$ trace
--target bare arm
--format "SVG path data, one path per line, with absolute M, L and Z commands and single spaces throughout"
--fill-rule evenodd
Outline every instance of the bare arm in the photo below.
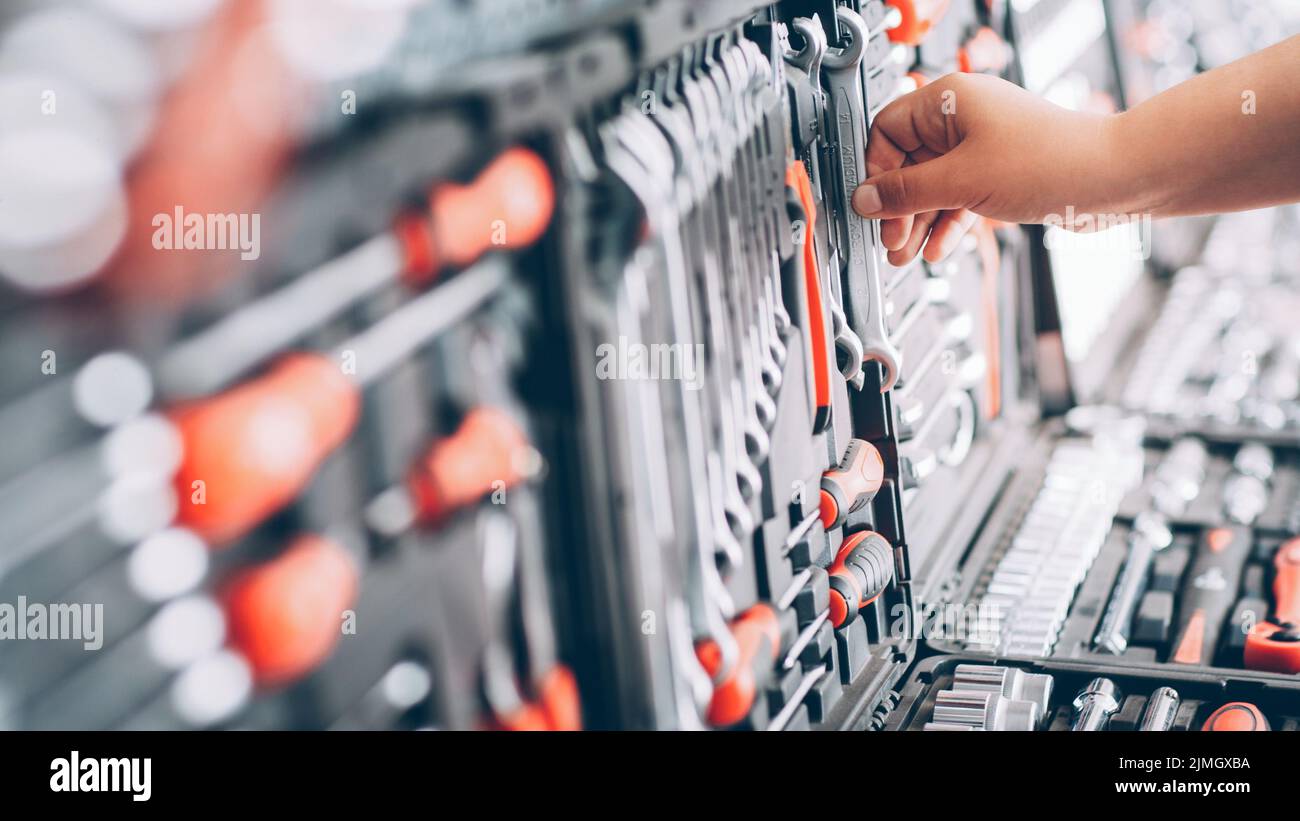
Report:
M 873 125 L 868 152 L 869 180 L 855 193 L 854 206 L 865 215 L 884 219 L 881 236 L 895 264 L 901 264 L 925 247 L 924 257 L 933 261 L 947 255 L 978 215 L 1023 224 L 1066 213 L 1141 213 L 1161 217 L 1261 207 L 1300 199 L 1300 41 L 1297 37 L 1181 84 L 1119 116 L 1066 111 L 1004 81 L 980 75 L 949 75 L 884 107 Z

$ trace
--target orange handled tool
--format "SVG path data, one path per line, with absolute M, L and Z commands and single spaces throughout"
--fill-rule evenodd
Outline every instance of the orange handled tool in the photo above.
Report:
M 1269 731 L 1270 727 L 1267 720 L 1257 706 L 1244 702 L 1233 702 L 1224 705 L 1213 712 L 1206 720 L 1202 728 L 1203 731 Z
M 566 666 L 557 664 L 542 680 L 537 700 L 520 702 L 516 708 L 510 711 L 492 715 L 486 722 L 486 727 L 492 730 L 517 732 L 536 731 L 577 731 L 582 729 L 580 701 L 575 677 Z
M 1180 594 L 1179 619 L 1180 630 L 1170 660 L 1174 664 L 1210 665 L 1214 659 L 1221 630 L 1237 596 L 1242 569 L 1250 554 L 1252 541 L 1250 528 L 1238 526 L 1224 526 L 1208 529 L 1202 538 Z
M 754 705 L 760 684 L 777 659 L 780 648 L 780 630 L 775 612 L 769 605 L 760 603 L 755 605 L 732 621 L 730 627 L 739 649 L 739 656 L 729 675 L 721 681 L 716 683 L 707 714 L 707 719 L 714 727 L 727 727 L 743 721 Z M 721 669 L 722 653 L 717 644 L 710 640 L 696 644 L 697 658 L 706 671 L 716 679 Z
M 182 405 L 169 414 L 183 445 L 183 460 L 174 480 L 180 504 L 177 520 L 215 546 L 244 535 L 294 497 L 325 458 L 348 437 L 358 417 L 360 404 L 357 388 L 335 363 L 321 355 L 291 354 L 274 365 L 265 374 L 212 399 Z
M 891 41 L 912 46 L 919 45 L 926 37 L 934 26 L 948 11 L 950 0 L 886 0 L 887 4 L 897 9 L 901 15 L 901 23 L 888 31 L 888 36 Z
M 878 450 L 865 440 L 851 439 L 839 466 L 823 474 L 819 502 L 819 514 L 823 527 L 828 530 L 843 524 L 847 516 L 872 500 L 883 484 L 884 472 L 883 460 Z
M 516 147 L 506 150 L 495 159 L 469 184 L 442 183 L 433 188 L 429 197 L 427 214 L 408 214 L 399 219 L 393 229 L 402 243 L 404 260 L 403 280 L 412 287 L 423 287 L 445 268 L 466 266 L 494 247 L 517 249 L 530 245 L 543 234 L 553 213 L 555 201 L 554 185 L 545 162 L 531 150 Z
M 535 471 L 536 455 L 519 425 L 506 413 L 491 407 L 476 407 L 468 413 L 456 431 L 435 443 L 415 465 L 408 476 L 407 485 L 419 521 L 423 523 L 436 522 L 454 510 L 477 501 L 496 487 L 513 487 Z
M 341 633 L 342 613 L 355 601 L 358 585 L 358 569 L 352 557 L 341 546 L 317 536 L 307 535 L 298 537 L 281 555 L 268 562 L 239 572 L 224 588 L 222 597 L 226 611 L 230 646 L 245 656 L 259 685 L 276 686 L 297 679 L 324 661 Z
M 367 507 L 366 522 L 378 534 L 393 537 L 415 525 L 436 524 L 458 509 L 471 505 L 495 490 L 512 488 L 538 472 L 540 458 L 517 422 L 502 410 L 481 405 L 468 411 L 456 431 L 434 442 L 412 466 L 403 484 L 384 491 Z
M 243 536 L 299 494 L 323 460 L 347 439 L 360 413 L 359 388 L 382 375 L 494 295 L 509 274 L 499 257 L 489 257 L 456 277 L 415 298 L 339 346 L 330 354 L 294 353 L 282 359 L 262 375 L 216 396 L 179 406 L 169 414 L 183 445 L 182 460 L 175 479 L 180 501 L 178 520 L 215 546 Z M 355 366 L 344 373 L 347 362 Z
M 1010 49 L 996 31 L 984 25 L 958 49 L 957 61 L 959 70 L 966 73 L 979 72 L 1000 72 L 1007 66 L 1010 56 Z
M 830 385 L 832 377 L 831 340 L 826 321 L 827 309 L 824 305 L 815 242 L 816 207 L 810 179 L 802 162 L 796 160 L 787 168 L 786 185 L 796 191 L 799 209 L 791 208 L 791 219 L 802 218 L 805 222 L 802 262 L 803 278 L 807 297 L 808 323 L 806 334 L 810 349 L 810 368 L 813 378 L 815 406 L 813 432 L 821 432 L 829 424 L 831 409 Z
M 1300 537 L 1295 537 L 1280 545 L 1274 560 L 1274 607 L 1275 621 L 1256 624 L 1246 638 L 1244 665 L 1250 669 L 1295 674 L 1300 672 Z
M 894 578 L 894 561 L 892 547 L 884 537 L 872 531 L 861 531 L 846 538 L 828 571 L 830 586 L 830 621 L 836 629 L 853 620 L 859 610 L 874 601 Z

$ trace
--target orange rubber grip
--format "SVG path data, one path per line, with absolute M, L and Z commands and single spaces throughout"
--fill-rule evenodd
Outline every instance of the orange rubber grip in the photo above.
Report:
M 468 412 L 455 432 L 437 441 L 413 467 L 407 478 L 407 487 L 413 501 L 418 521 L 427 524 L 439 521 L 455 510 L 475 502 L 496 488 L 511 488 L 527 477 L 526 464 L 531 447 L 523 431 L 509 415 L 495 408 L 477 407 Z
M 292 354 L 278 361 L 263 375 L 214 397 L 180 406 L 169 414 L 183 444 L 183 459 L 175 479 L 179 501 L 178 521 L 216 546 L 246 534 L 298 494 L 324 459 L 348 437 L 359 415 L 360 399 L 356 388 L 336 363 L 320 355 Z
M 981 72 L 1000 72 L 1006 67 L 1009 55 L 1005 42 L 992 28 L 985 26 L 979 28 L 976 32 L 958 51 L 957 61 L 959 70 L 964 73 Z
M 831 363 L 829 335 L 826 326 L 826 310 L 823 300 L 820 275 L 814 242 L 816 218 L 816 208 L 810 179 L 802 162 L 795 160 L 787 169 L 786 184 L 796 191 L 806 219 L 803 248 L 804 283 L 807 296 L 809 320 L 807 335 L 810 347 L 814 387 L 815 417 L 814 432 L 820 432 L 829 420 L 830 407 Z
M 1295 537 L 1282 544 L 1275 555 L 1274 604 L 1276 622 L 1261 622 L 1253 626 L 1246 640 L 1243 662 L 1247 669 L 1293 674 L 1300 673 L 1300 537 Z
M 1300 626 L 1300 537 L 1294 537 L 1280 545 L 1274 561 L 1275 572 L 1274 591 L 1275 602 L 1274 611 L 1279 621 Z
M 554 184 L 546 164 L 535 152 L 517 147 L 502 152 L 470 184 L 440 183 L 429 194 L 427 236 L 409 219 L 399 221 L 396 231 L 406 253 L 406 268 L 403 279 L 411 286 L 425 286 L 442 268 L 467 266 L 493 247 L 517 249 L 531 245 L 545 232 L 553 213 L 555 202 Z
M 875 601 L 893 579 L 892 551 L 886 539 L 873 531 L 859 531 L 845 539 L 827 571 L 830 580 L 829 619 L 833 627 L 838 628 L 852 620 L 857 612 Z
M 830 529 L 841 524 L 847 515 L 873 499 L 883 483 L 884 475 L 883 458 L 877 449 L 865 440 L 853 439 L 849 443 L 840 466 L 823 473 L 819 503 L 819 516 L 824 529 Z
M 919 45 L 929 33 L 934 25 L 948 12 L 949 0 L 886 0 L 887 4 L 898 9 L 901 15 L 901 21 L 898 26 L 888 31 L 888 38 L 893 42 L 912 46 Z
M 754 705 L 759 686 L 758 665 L 769 666 L 776 661 L 780 647 L 780 631 L 775 611 L 768 605 L 760 603 L 741 614 L 731 624 L 731 630 L 739 649 L 739 658 L 727 678 L 716 685 L 707 711 L 707 720 L 715 727 L 731 726 L 745 719 Z M 720 648 L 712 640 L 698 643 L 695 651 L 701 664 L 710 675 L 716 677 L 720 671 L 722 660 Z
M 576 679 L 573 674 L 565 665 L 556 664 L 544 677 L 540 685 L 540 700 L 547 716 L 549 729 L 557 731 L 577 731 L 582 729 L 581 704 Z
M 1270 728 L 1267 720 L 1257 706 L 1244 702 L 1233 702 L 1224 705 L 1213 712 L 1207 719 L 1202 727 L 1202 731 L 1268 731 Z
M 230 645 L 249 661 L 256 683 L 265 686 L 284 684 L 298 678 L 316 667 L 328 656 L 341 633 L 341 614 L 355 601 L 358 585 L 358 568 L 346 551 L 335 543 L 311 534 L 298 537 L 283 553 L 269 562 L 241 571 L 225 587 L 223 597 L 227 618 Z

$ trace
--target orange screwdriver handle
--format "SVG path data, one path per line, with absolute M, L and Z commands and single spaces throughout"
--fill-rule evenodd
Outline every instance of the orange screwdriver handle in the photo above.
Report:
M 293 681 L 316 667 L 328 656 L 341 633 L 342 614 L 355 601 L 358 585 L 358 568 L 350 555 L 340 546 L 316 535 L 301 535 L 276 559 L 240 572 L 225 586 L 222 597 L 226 611 L 230 646 L 242 654 L 249 663 L 256 682 L 263 686 L 275 686 Z
M 435 443 L 413 467 L 406 480 L 419 523 L 426 524 L 438 523 L 455 510 L 473 503 L 495 489 L 513 487 L 529 475 L 533 449 L 523 431 L 509 415 L 494 408 L 477 406 L 467 414 L 455 432 Z
M 582 729 L 581 704 L 576 679 L 570 669 L 562 664 L 557 664 L 546 673 L 540 685 L 540 701 L 547 716 L 549 729 L 557 731 L 577 731 Z
M 760 680 L 775 661 L 780 649 L 780 630 L 775 611 L 768 605 L 760 603 L 741 614 L 731 624 L 731 630 L 738 646 L 739 656 L 730 674 L 716 685 L 707 712 L 707 722 L 716 727 L 727 727 L 743 721 L 754 705 L 760 684 Z M 722 663 L 722 652 L 714 641 L 699 642 L 696 647 L 697 658 L 708 673 L 716 678 Z
M 519 249 L 531 245 L 545 232 L 553 213 L 555 202 L 554 183 L 545 162 L 535 152 L 517 147 L 506 150 L 495 159 L 470 184 L 443 183 L 434 187 L 429 195 L 427 216 L 409 216 L 399 220 L 395 231 L 403 246 L 406 262 L 403 279 L 411 287 L 425 286 L 442 268 L 467 266 L 493 247 Z
M 957 58 L 959 71 L 966 73 L 979 72 L 1001 72 L 1006 66 L 1009 60 L 1009 48 L 993 28 L 983 26 L 959 49 Z
M 802 262 L 809 320 L 806 335 L 810 347 L 815 407 L 813 433 L 824 431 L 830 421 L 832 365 L 830 350 L 832 343 L 827 326 L 816 248 L 814 244 L 816 217 L 816 208 L 810 179 L 802 161 L 795 160 L 787 169 L 786 184 L 796 193 L 805 223 Z
M 1224 705 L 1214 711 L 1207 719 L 1202 727 L 1202 731 L 1266 731 L 1270 729 L 1268 721 L 1257 706 L 1245 702 L 1233 702 Z
M 359 392 L 337 364 L 319 355 L 293 354 L 274 364 L 265 374 L 217 396 L 178 407 L 169 414 L 183 444 L 183 458 L 175 480 L 180 504 L 177 519 L 216 547 L 246 534 L 298 494 L 324 459 L 347 438 L 359 417 Z
M 493 714 L 483 724 L 483 729 L 516 732 L 543 731 L 578 731 L 582 729 L 580 702 L 575 678 L 567 667 L 558 664 L 547 672 L 538 686 L 538 701 L 524 701 L 508 712 Z
M 886 0 L 887 4 L 899 10 L 902 20 L 895 28 L 888 30 L 888 37 L 891 41 L 911 46 L 919 45 L 930 32 L 932 28 L 948 11 L 950 0 Z
M 1275 573 L 1274 588 L 1275 604 L 1274 611 L 1279 622 L 1300 626 L 1300 537 L 1295 537 L 1281 544 L 1274 560 Z
M 819 517 L 824 528 L 829 529 L 841 525 L 847 516 L 872 500 L 883 484 L 884 474 L 883 458 L 875 447 L 864 440 L 851 439 L 839 466 L 823 474 L 819 504 Z
M 1247 636 L 1243 659 L 1245 666 L 1249 669 L 1292 674 L 1300 673 L 1300 537 L 1294 537 L 1280 546 L 1275 557 L 1274 602 L 1275 622 L 1264 622 L 1254 625 Z
M 853 620 L 859 610 L 876 600 L 894 578 L 894 564 L 892 547 L 884 537 L 874 531 L 861 531 L 846 538 L 828 571 L 830 586 L 830 621 L 836 629 Z

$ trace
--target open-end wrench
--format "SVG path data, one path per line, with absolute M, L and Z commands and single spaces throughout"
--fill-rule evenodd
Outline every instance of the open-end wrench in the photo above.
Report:
M 803 72 L 803 79 L 809 85 L 815 113 L 811 125 L 820 143 L 824 141 L 826 97 L 820 81 L 821 66 L 827 46 L 825 31 L 816 16 L 812 18 L 796 18 L 791 25 L 804 41 L 802 49 L 785 53 L 785 61 Z M 831 331 L 838 353 L 837 364 L 845 380 L 855 380 L 860 373 L 864 354 L 862 342 L 849 327 L 842 306 L 837 276 L 832 276 L 833 286 L 822 291 L 830 293 L 832 298 L 827 301 L 831 316 Z M 807 239 L 826 252 L 831 248 L 830 227 L 833 215 L 824 207 L 822 217 L 815 222 L 816 235 Z M 813 184 L 814 196 L 820 198 L 824 190 L 821 178 L 820 152 L 813 150 L 807 159 Z M 833 266 L 825 253 L 818 253 L 819 272 L 824 278 L 832 270 L 838 271 L 838 262 Z M 817 200 L 818 204 L 825 205 L 825 201 Z
M 712 399 L 711 411 L 712 449 L 718 458 L 708 462 L 723 473 L 712 485 L 719 489 L 713 494 L 715 506 L 715 548 L 732 563 L 737 562 L 743 554 L 736 538 L 746 538 L 755 526 L 743 497 L 746 483 L 754 494 L 760 481 L 757 472 L 742 455 L 737 432 L 733 427 L 734 404 L 732 392 L 723 380 L 722 359 L 726 352 L 720 324 L 708 320 L 718 309 L 711 294 L 703 305 L 693 304 L 694 329 L 703 339 L 706 334 L 714 356 L 705 375 L 706 396 Z M 667 98 L 656 114 L 655 120 L 667 140 L 675 165 L 667 169 L 646 167 L 644 173 L 676 173 L 674 194 L 679 219 L 686 220 L 679 230 L 684 266 L 688 253 L 706 267 L 712 265 L 712 258 L 704 240 L 696 236 L 700 221 L 691 215 L 702 193 L 695 188 L 704 178 L 699 156 L 693 150 L 693 136 L 683 112 Z M 648 120 L 633 120 L 628 130 L 634 132 L 656 129 Z M 653 135 L 634 134 L 626 139 L 654 142 Z
M 724 251 L 722 262 L 730 267 L 725 275 L 718 275 L 716 268 L 705 271 L 707 284 L 719 290 L 721 310 L 714 322 L 726 317 L 724 328 L 730 333 L 730 351 L 738 366 L 738 378 L 733 381 L 732 392 L 737 395 L 742 411 L 745 448 L 754 463 L 762 462 L 771 448 L 767 433 L 775 419 L 775 405 L 763 387 L 743 321 L 733 313 L 740 299 L 737 292 L 743 283 L 740 274 L 731 267 L 737 262 L 734 253 Z M 712 240 L 706 258 L 717 261 L 711 249 L 736 249 L 733 220 L 719 213 L 724 197 L 720 168 L 722 159 L 717 146 L 718 136 L 714 127 L 723 102 L 716 96 L 716 88 L 709 94 L 711 83 L 701 83 L 692 78 L 683 78 L 682 90 L 704 164 L 705 178 L 709 190 L 704 199 L 705 230 Z
M 651 233 L 662 246 L 674 329 L 685 345 L 693 342 L 687 297 L 688 285 L 679 232 L 680 219 L 673 191 L 668 183 L 674 179 L 671 151 L 657 129 L 650 125 L 638 109 L 633 108 L 600 127 L 607 164 L 642 201 Z M 725 675 L 736 662 L 739 650 L 728 628 L 726 615 L 708 593 L 719 584 L 709 579 L 718 573 L 712 555 L 712 526 L 706 505 L 692 504 L 689 556 L 687 560 L 686 596 L 693 635 L 708 637 L 717 642 L 723 660 L 718 675 Z M 706 448 L 701 407 L 683 381 L 679 381 L 683 413 L 683 428 L 692 475 L 706 475 L 707 467 L 703 462 Z
M 674 80 L 664 80 L 661 90 L 662 102 L 652 118 L 667 139 L 677 164 L 676 193 L 679 212 L 685 216 L 685 254 L 698 265 L 691 278 L 695 286 L 690 293 L 698 335 L 709 340 L 709 365 L 706 377 L 707 393 L 711 399 L 713 442 L 719 455 L 722 476 L 716 484 L 721 487 L 720 509 L 735 538 L 747 538 L 755 527 L 746 500 L 757 494 L 761 486 L 761 478 L 754 464 L 749 459 L 739 433 L 746 420 L 734 386 L 737 382 L 734 357 L 727 341 L 727 317 L 721 306 L 716 258 L 704 225 L 709 213 L 698 206 L 710 193 L 708 175 L 688 111 L 682 103 Z M 729 543 L 719 531 L 718 541 L 720 552 L 733 557 L 740 546 Z
M 752 98 L 759 144 L 762 150 L 762 176 L 766 178 L 765 221 L 769 263 L 765 285 L 769 292 L 769 301 L 772 306 L 771 319 L 776 338 L 778 362 L 785 363 L 785 351 L 782 337 L 789 332 L 791 321 L 785 305 L 781 288 L 778 232 L 789 230 L 788 217 L 773 193 L 784 189 L 784 170 L 788 164 L 788 142 L 785 137 L 787 125 L 781 115 L 785 81 L 782 61 L 771 63 L 755 42 L 742 38 L 739 50 L 758 86 L 758 94 Z
M 711 340 L 712 360 L 719 380 L 717 406 L 724 462 L 734 474 L 741 500 L 728 506 L 739 533 L 751 531 L 740 519 L 748 514 L 743 500 L 753 498 L 762 486 L 754 454 L 765 454 L 766 432 L 758 422 L 754 408 L 745 404 L 742 383 L 744 378 L 721 288 L 716 251 L 716 225 L 711 208 L 705 206 L 712 193 L 711 167 L 702 147 L 684 85 L 682 103 L 677 104 L 676 89 L 669 87 L 655 117 L 686 164 L 684 178 L 678 182 L 683 211 L 693 214 L 688 224 L 696 249 L 691 256 L 699 263 L 694 273 L 706 327 Z M 733 497 L 728 483 L 728 500 Z
M 715 62 L 710 51 L 706 52 L 694 67 L 693 86 L 703 103 L 704 123 L 710 138 L 706 144 L 712 147 L 716 173 L 714 195 L 710 200 L 716 216 L 724 263 L 729 271 L 723 280 L 728 310 L 732 312 L 737 332 L 742 367 L 746 375 L 747 401 L 751 402 L 764 432 L 775 425 L 776 406 L 766 386 L 779 385 L 780 368 L 761 336 L 758 307 L 753 297 L 753 278 L 758 269 L 757 260 L 749 254 L 748 232 L 742 231 L 740 216 L 753 217 L 753 208 L 746 208 L 733 167 L 738 153 L 738 126 L 733 118 L 740 107 L 732 102 L 738 95 L 726 70 Z M 758 463 L 766 457 L 767 448 L 751 453 Z
M 877 361 L 884 369 L 881 391 L 891 389 L 898 380 L 901 369 L 901 355 L 888 337 L 884 323 L 883 292 L 876 248 L 880 247 L 878 222 L 860 217 L 851 207 L 852 194 L 866 178 L 866 147 L 867 123 L 860 65 L 869 34 L 867 25 L 858 14 L 845 7 L 837 7 L 837 19 L 848 35 L 850 41 L 842 48 L 828 49 L 823 59 L 828 87 L 831 136 L 837 150 L 838 188 L 837 215 L 847 256 L 844 262 L 846 311 L 850 325 L 863 343 L 865 361 Z
M 723 190 L 729 197 L 728 209 L 731 239 L 737 243 L 735 261 L 739 264 L 742 280 L 738 283 L 743 302 L 738 306 L 747 328 L 763 385 L 770 396 L 775 396 L 780 386 L 785 351 L 775 327 L 769 289 L 764 284 L 764 275 L 770 260 L 768 227 L 765 218 L 769 205 L 758 189 L 761 184 L 762 163 L 755 125 L 758 118 L 753 105 L 759 89 L 739 47 L 722 48 L 715 61 L 711 53 L 705 58 L 706 76 L 713 84 L 720 103 L 730 100 L 731 106 L 719 106 L 720 121 L 716 124 L 719 141 Z

